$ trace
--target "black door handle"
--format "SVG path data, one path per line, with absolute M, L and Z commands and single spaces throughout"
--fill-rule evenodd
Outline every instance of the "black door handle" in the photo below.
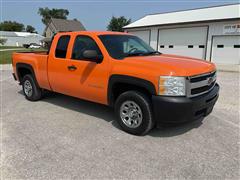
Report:
M 73 71 L 77 69 L 77 67 L 73 65 L 69 66 L 68 65 L 68 69 L 71 71 Z

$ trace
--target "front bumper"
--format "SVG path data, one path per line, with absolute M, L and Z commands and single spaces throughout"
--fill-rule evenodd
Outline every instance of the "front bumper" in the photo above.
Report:
M 197 97 L 191 98 L 184 97 L 156 96 L 152 96 L 153 109 L 155 121 L 156 121 L 157 125 L 159 125 L 163 123 L 180 123 L 197 120 L 210 114 L 218 98 L 219 94 L 219 86 L 217 83 L 214 88 L 209 92 L 203 95 Z

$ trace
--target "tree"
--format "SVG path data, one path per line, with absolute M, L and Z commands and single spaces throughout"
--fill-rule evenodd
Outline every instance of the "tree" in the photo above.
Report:
M 109 25 L 107 27 L 108 30 L 113 31 L 117 31 L 121 32 L 125 31 L 123 29 L 123 27 L 131 23 L 131 19 L 127 19 L 123 16 L 119 17 L 115 17 L 113 16 L 109 23 Z
M 34 27 L 30 25 L 27 25 L 26 28 L 26 32 L 35 33 L 37 33 Z
M 69 11 L 66 9 L 58 9 L 52 8 L 54 9 L 50 9 L 46 7 L 44 8 L 39 8 L 38 13 L 41 17 L 42 15 L 42 22 L 46 25 L 48 24 L 51 18 L 66 19 L 67 19 L 68 14 L 69 16 Z
M 0 44 L 3 45 L 6 43 L 7 39 L 3 38 L 0 38 Z
M 15 21 L 5 21 L 1 23 L 0 24 L 0 30 L 3 31 L 13 31 L 20 32 L 24 31 L 24 25 Z

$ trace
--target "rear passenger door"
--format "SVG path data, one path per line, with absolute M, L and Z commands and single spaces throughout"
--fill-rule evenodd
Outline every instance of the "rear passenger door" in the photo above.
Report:
M 73 83 L 70 77 L 71 74 L 69 70 L 69 66 L 72 64 L 68 61 L 67 57 L 67 53 L 69 48 L 70 39 L 71 39 L 70 35 L 55 35 L 53 43 L 51 47 L 48 62 L 48 77 L 50 85 L 53 91 L 69 95 L 71 95 L 71 84 Z

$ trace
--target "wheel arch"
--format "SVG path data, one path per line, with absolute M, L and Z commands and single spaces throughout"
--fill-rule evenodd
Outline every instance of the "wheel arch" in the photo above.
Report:
M 147 80 L 131 76 L 123 75 L 113 75 L 109 78 L 108 89 L 108 104 L 113 107 L 115 102 L 117 98 L 120 94 L 129 90 L 134 90 L 139 91 L 148 95 L 149 96 L 156 95 L 156 89 L 153 83 Z
M 33 75 L 33 77 L 36 81 L 35 73 L 33 68 L 30 64 L 22 63 L 17 63 L 16 65 L 16 69 L 17 75 L 20 83 L 21 85 L 23 77 L 27 74 L 29 74 Z

